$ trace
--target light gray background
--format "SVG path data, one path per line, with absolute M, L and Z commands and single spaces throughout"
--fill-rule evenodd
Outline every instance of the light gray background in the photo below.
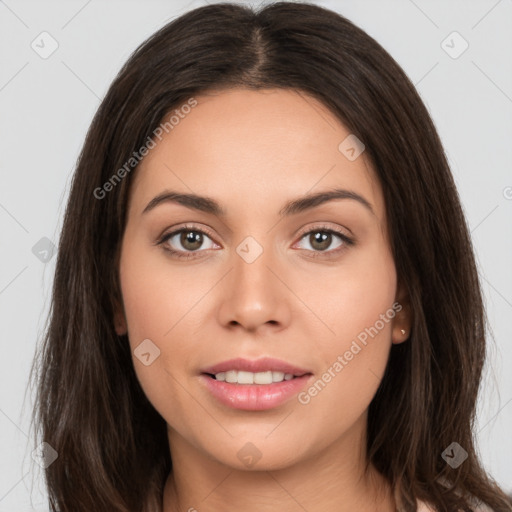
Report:
M 47 510 L 40 472 L 30 472 L 32 444 L 28 423 L 33 402 L 29 391 L 24 402 L 28 374 L 37 339 L 41 333 L 48 308 L 55 257 L 45 264 L 32 253 L 33 246 L 44 236 L 57 243 L 71 174 L 90 121 L 114 76 L 133 50 L 164 23 L 188 10 L 203 5 L 205 1 L 30 1 L 0 0 L 0 139 L 1 143 L 0 230 L 0 313 L 1 345 L 0 368 L 0 512 Z M 512 0 L 444 1 L 409 0 L 363 1 L 328 0 L 317 3 L 342 13 L 381 43 L 406 71 L 426 103 L 442 138 L 456 179 L 474 241 L 491 324 L 496 342 L 491 348 L 475 432 L 485 466 L 507 491 L 512 491 L 512 321 L 512 57 Z M 469 43 L 469 48 L 455 60 L 440 45 L 455 30 Z M 46 30 L 58 43 L 58 50 L 44 60 L 30 46 Z M 452 37 L 446 41 L 453 52 L 461 48 L 461 40 Z

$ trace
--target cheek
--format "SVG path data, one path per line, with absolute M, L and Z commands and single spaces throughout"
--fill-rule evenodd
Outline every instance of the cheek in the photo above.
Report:
M 396 312 L 393 307 L 396 290 L 396 270 L 391 256 L 385 249 L 360 253 L 356 259 L 341 270 L 339 279 L 325 287 L 325 304 L 322 317 L 334 332 L 329 336 L 323 336 L 318 346 L 323 364 L 323 368 L 311 385 L 298 400 L 312 412 L 312 421 L 323 416 L 320 412 L 328 410 L 332 431 L 349 427 L 366 410 L 377 390 L 385 370 L 391 345 L 392 322 Z
M 128 336 L 133 358 L 135 370 L 144 389 L 154 380 L 160 380 L 165 377 L 163 373 L 165 366 L 162 361 L 166 358 L 165 340 L 171 337 L 173 324 L 176 322 L 171 315 L 178 307 L 176 288 L 176 283 L 171 283 L 166 280 L 155 258 L 136 243 L 126 242 L 121 254 L 120 269 L 121 292 L 127 324 Z M 142 346 L 146 347 L 142 353 L 150 353 L 149 357 L 138 357 Z
M 332 271 L 329 280 L 324 280 L 324 284 L 317 288 L 318 293 L 310 295 L 312 307 L 321 312 L 321 318 L 329 327 L 331 332 L 317 337 L 320 342 L 316 345 L 320 352 L 325 371 L 330 373 L 325 376 L 327 392 L 322 391 L 323 399 L 341 400 L 347 402 L 359 400 L 368 404 L 377 388 L 385 369 L 391 345 L 392 322 L 396 312 L 393 307 L 396 291 L 396 269 L 391 255 L 384 245 L 376 245 L 372 250 L 362 251 L 356 254 L 340 267 L 334 280 Z M 323 389 L 320 382 L 318 388 Z
M 206 280 L 200 279 L 196 274 L 177 271 L 175 263 L 170 263 L 161 248 L 153 246 L 150 250 L 137 241 L 131 244 L 127 241 L 126 245 L 127 249 L 121 256 L 120 269 L 121 290 L 131 343 L 148 338 L 164 342 L 172 338 L 173 332 L 178 329 L 182 320 L 193 308 L 195 303 L 208 289 Z
M 390 337 L 391 329 L 391 321 L 395 314 L 391 311 L 391 318 L 385 318 L 383 323 L 381 316 L 393 306 L 396 293 L 396 271 L 392 256 L 383 240 L 378 241 L 376 236 L 376 241 L 363 249 L 347 253 L 347 257 L 336 269 L 325 267 L 315 274 L 315 283 L 311 279 L 304 290 L 312 310 L 320 312 L 319 316 L 330 329 L 330 333 L 324 329 L 324 336 L 316 339 L 323 339 L 323 351 L 329 358 L 325 363 L 332 362 L 332 357 L 342 351 L 348 350 L 352 340 L 362 333 L 360 337 L 364 339 L 364 333 L 377 323 L 378 335 L 379 341 Z
M 127 239 L 121 255 L 120 268 L 121 289 L 130 345 L 135 372 L 143 390 L 150 401 L 164 417 L 168 411 L 185 411 L 190 407 L 189 396 L 181 389 L 187 378 L 186 372 L 194 363 L 194 357 L 201 349 L 194 340 L 190 328 L 190 323 L 201 309 L 196 307 L 201 297 L 205 296 L 211 286 L 211 278 L 200 279 L 196 273 L 179 272 L 162 254 L 159 248 L 149 250 L 140 243 Z M 138 356 L 149 352 L 149 357 Z M 143 351 L 138 347 L 145 347 Z

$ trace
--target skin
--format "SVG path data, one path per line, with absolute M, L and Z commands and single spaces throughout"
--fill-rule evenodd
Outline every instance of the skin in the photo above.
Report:
M 352 162 L 337 147 L 351 133 L 319 101 L 298 91 L 230 89 L 197 96 L 198 104 L 147 154 L 134 175 L 120 261 L 122 304 L 115 319 L 117 333 L 128 333 L 132 352 L 146 338 L 160 349 L 160 355 L 147 367 L 134 355 L 133 360 L 138 379 L 149 400 L 166 421 L 173 466 L 164 491 L 163 511 L 274 511 L 278 502 L 280 511 L 395 511 L 389 483 L 372 467 L 365 473 L 367 410 L 386 368 L 391 344 L 407 341 L 411 320 L 407 297 L 398 283 L 386 225 L 386 210 L 379 182 L 364 152 Z M 268 355 L 312 371 L 311 384 L 318 380 L 365 328 L 369 328 L 398 300 L 402 308 L 308 404 L 300 404 L 296 395 L 281 406 L 265 411 L 234 410 L 218 403 L 201 384 L 200 369 L 237 356 L 255 360 Z M 374 214 L 354 199 L 338 199 L 282 219 L 278 212 L 288 200 L 337 187 L 357 192 L 371 204 Z M 167 190 L 199 194 L 217 200 L 227 212 L 224 218 L 167 201 L 142 214 L 151 199 Z M 186 224 L 209 231 L 197 245 L 180 243 L 179 235 L 159 246 L 160 237 Z M 350 247 L 334 234 L 323 252 L 310 230 L 336 229 L 357 241 Z M 261 255 L 249 265 L 236 251 L 237 247 L 249 235 L 264 249 Z M 262 457 L 249 469 L 236 453 L 250 441 Z M 183 261 L 172 256 L 165 247 L 195 255 Z

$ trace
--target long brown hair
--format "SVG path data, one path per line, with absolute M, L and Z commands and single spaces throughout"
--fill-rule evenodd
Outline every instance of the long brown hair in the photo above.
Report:
M 195 9 L 170 22 L 141 45 L 119 72 L 95 115 L 77 163 L 60 238 L 48 328 L 34 362 L 32 378 L 37 378 L 37 399 L 33 417 L 37 434 L 59 454 L 44 472 L 52 512 L 126 512 L 160 510 L 164 483 L 172 468 L 165 423 L 143 393 L 134 371 L 128 340 L 116 334 L 113 323 L 115 306 L 122 302 L 118 277 L 119 247 L 124 230 L 129 189 L 136 167 L 105 187 L 171 111 L 204 91 L 233 87 L 293 89 L 310 95 L 325 104 L 364 145 L 380 181 L 386 203 L 392 249 L 398 275 L 409 291 L 414 320 L 409 341 L 392 347 L 386 373 L 368 411 L 367 459 L 390 481 L 400 510 L 416 511 L 416 499 L 428 501 L 440 511 L 472 510 L 468 495 L 498 511 L 512 510 L 506 496 L 486 473 L 478 458 L 472 431 L 476 402 L 485 355 L 485 315 L 470 236 L 443 148 L 430 116 L 410 80 L 391 56 L 372 38 L 341 15 L 313 4 L 280 2 L 257 9 L 230 3 L 219 3 Z M 440 454 L 455 440 L 468 454 L 467 460 L 454 470 Z

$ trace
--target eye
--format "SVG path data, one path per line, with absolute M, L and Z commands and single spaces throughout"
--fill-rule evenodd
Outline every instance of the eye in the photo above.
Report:
M 195 257 L 196 253 L 200 253 L 202 249 L 211 249 L 220 247 L 211 240 L 211 235 L 204 230 L 194 226 L 185 226 L 163 235 L 157 243 L 174 257 L 187 259 Z M 312 253 L 310 257 L 327 257 L 336 255 L 350 246 L 355 244 L 355 241 L 342 232 L 323 226 L 310 230 L 301 235 L 300 241 L 304 240 L 309 247 L 298 247 Z M 207 247 L 204 247 L 205 240 L 210 242 Z M 337 238 L 337 244 L 332 248 L 333 240 L 335 243 Z
M 305 250 L 313 251 L 312 257 L 324 256 L 322 253 L 328 253 L 329 255 L 336 254 L 355 243 L 354 240 L 343 233 L 334 229 L 325 227 L 320 227 L 308 231 L 301 236 L 301 240 L 305 240 L 306 244 Z M 336 242 L 336 238 L 338 240 L 336 245 L 332 248 L 333 241 Z M 299 248 L 304 249 L 304 247 L 300 247 Z
M 156 243 L 163 245 L 165 249 L 178 258 L 190 258 L 195 256 L 190 253 L 200 252 L 200 249 L 210 249 L 216 246 L 208 234 L 204 230 L 194 227 L 184 227 L 163 235 L 161 239 Z M 210 240 L 210 245 L 206 247 L 203 246 L 206 240 Z

